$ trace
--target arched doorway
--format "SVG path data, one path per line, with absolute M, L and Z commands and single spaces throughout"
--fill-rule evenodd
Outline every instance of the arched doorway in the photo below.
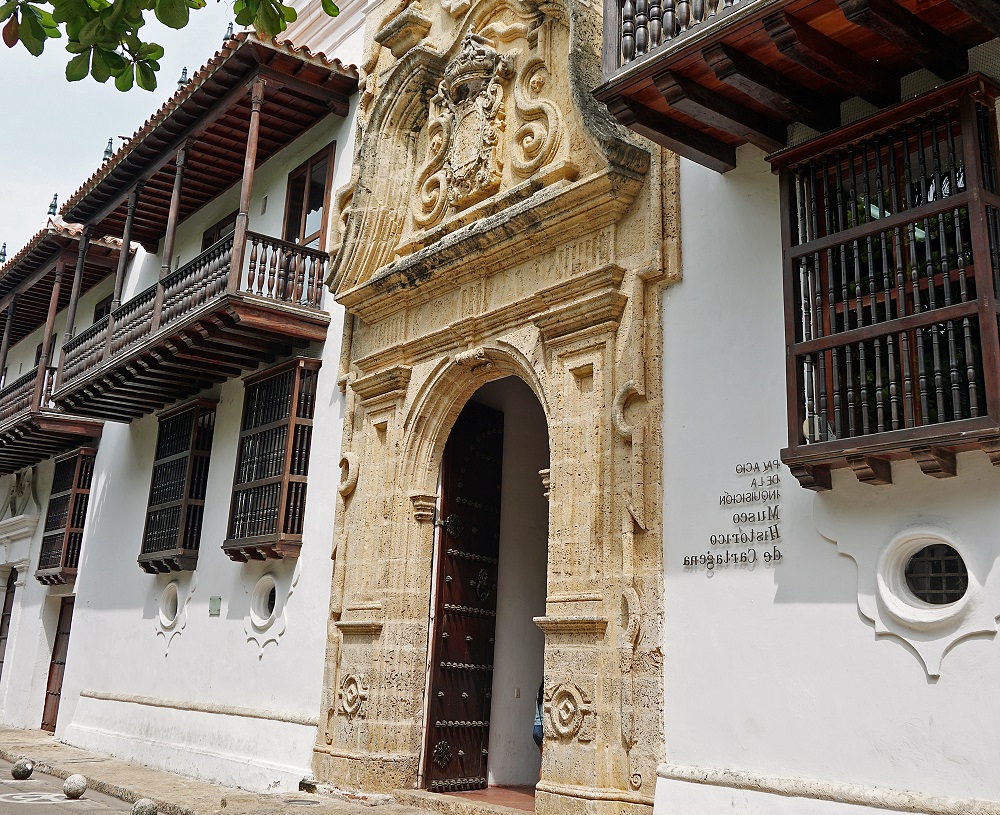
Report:
M 545 614 L 548 523 L 548 504 L 542 474 L 549 468 L 549 442 L 544 410 L 530 387 L 513 375 L 481 386 L 465 405 L 449 435 L 442 461 L 434 551 L 423 763 L 423 786 L 438 793 L 480 789 L 491 786 L 532 788 L 539 777 L 540 757 L 531 737 L 537 691 L 542 680 L 544 637 L 532 619 Z

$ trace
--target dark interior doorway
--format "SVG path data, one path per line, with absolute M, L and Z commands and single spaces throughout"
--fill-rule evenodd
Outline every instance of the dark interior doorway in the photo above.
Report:
M 56 633 L 49 670 L 41 728 L 50 732 L 55 730 L 61 696 L 74 604 L 74 597 L 62 597 Z

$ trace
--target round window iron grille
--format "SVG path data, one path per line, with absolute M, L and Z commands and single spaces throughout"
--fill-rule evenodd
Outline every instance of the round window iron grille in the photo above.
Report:
M 968 570 L 960 554 L 951 546 L 941 543 L 936 543 L 923 548 L 910 557 L 905 568 L 905 577 L 907 586 L 916 597 L 931 605 L 945 605 L 957 602 L 967 593 L 969 581 Z

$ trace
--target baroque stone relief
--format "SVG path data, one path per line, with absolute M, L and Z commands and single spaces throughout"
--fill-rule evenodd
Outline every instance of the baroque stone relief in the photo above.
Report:
M 532 388 L 550 425 L 549 595 L 545 619 L 545 674 L 554 680 L 546 699 L 545 728 L 550 739 L 536 805 L 541 814 L 576 812 L 609 815 L 651 807 L 656 762 L 662 760 L 662 514 L 657 484 L 660 464 L 660 286 L 679 276 L 676 236 L 668 236 L 663 196 L 676 187 L 676 165 L 618 128 L 589 95 L 599 71 L 600 9 L 564 0 L 385 0 L 367 18 L 376 41 L 366 54 L 354 178 L 339 194 L 331 288 L 352 316 L 339 380 L 346 386 L 343 446 L 361 465 L 346 460 L 339 496 L 322 729 L 314 758 L 316 776 L 348 788 L 385 789 L 414 786 L 440 740 L 423 731 L 431 564 L 436 521 L 461 535 L 456 519 L 434 516 L 441 454 L 455 416 L 480 385 L 516 375 Z M 348 688 L 369 694 L 352 719 L 343 701 Z M 592 754 L 613 755 L 613 773 L 598 775 Z M 496 593 L 494 581 L 472 572 L 473 591 Z M 565 794 L 566 784 L 582 790 L 579 798 Z

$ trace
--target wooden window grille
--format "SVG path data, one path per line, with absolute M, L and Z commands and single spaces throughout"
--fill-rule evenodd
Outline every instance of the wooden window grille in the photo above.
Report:
M 298 358 L 247 378 L 228 535 L 224 548 L 230 558 L 239 562 L 255 559 L 296 557 L 301 549 L 312 429 L 320 360 Z
M 779 155 L 774 161 L 780 173 L 784 254 L 789 446 L 781 455 L 804 487 L 830 489 L 830 467 L 851 467 L 862 482 L 891 483 L 891 460 L 912 456 L 926 473 L 942 478 L 955 474 L 955 452 L 980 447 L 1000 462 L 1000 361 L 996 294 L 1000 289 L 1000 204 L 994 86 L 976 74 Z
M 180 406 L 160 415 L 156 450 L 146 519 L 139 562 L 141 568 L 150 573 L 193 570 L 196 566 L 201 534 L 212 442 L 214 431 L 216 402 L 200 399 Z
M 78 567 L 96 453 L 96 448 L 82 448 L 72 453 L 56 459 L 52 484 L 43 533 L 38 566 L 35 575 L 38 581 L 47 585 L 65 584 L 75 579 Z

